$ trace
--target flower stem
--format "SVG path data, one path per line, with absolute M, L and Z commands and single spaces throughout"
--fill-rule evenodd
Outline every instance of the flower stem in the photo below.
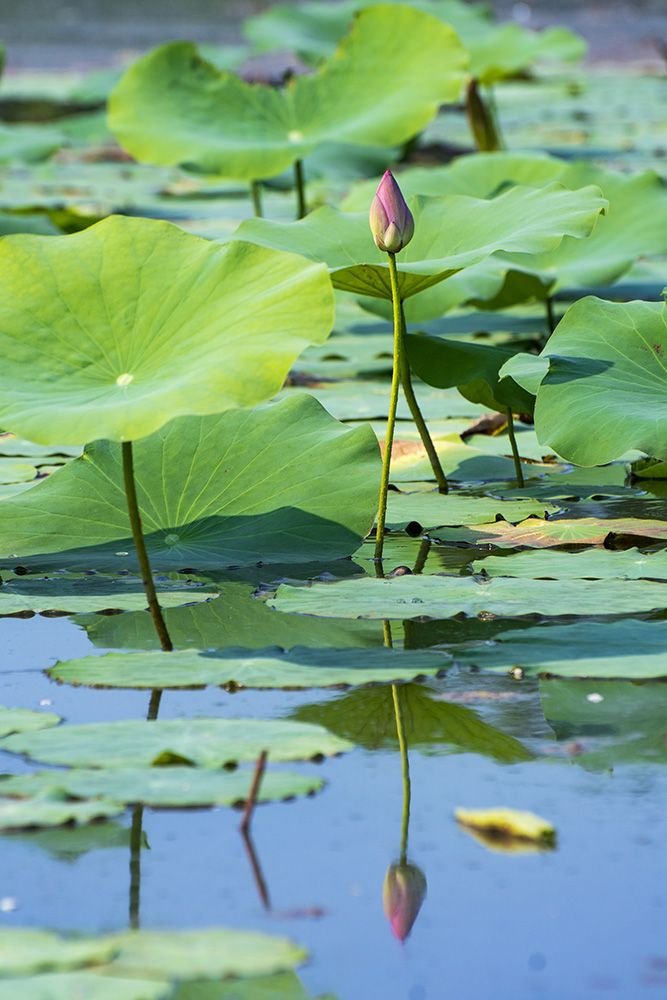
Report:
M 507 410 L 507 428 L 511 446 L 517 480 L 517 484 L 520 488 L 524 488 L 524 480 L 516 438 L 512 411 L 510 407 Z
M 148 604 L 161 645 L 162 651 L 173 651 L 173 646 L 162 615 L 162 611 L 158 602 L 142 529 L 138 506 L 134 474 L 132 441 L 123 441 L 122 446 L 122 455 L 124 482 L 129 515 L 135 547 Z
M 410 365 L 407 356 L 403 339 L 403 347 L 401 351 L 401 367 L 400 374 L 403 391 L 414 422 L 419 432 L 423 444 L 428 456 L 440 493 L 448 494 L 448 482 L 415 395 L 412 384 Z M 404 338 L 406 329 L 404 309 L 401 300 L 401 337 Z
M 394 316 L 394 347 L 392 380 L 389 410 L 383 458 L 374 558 L 378 561 L 382 559 L 391 458 L 399 390 L 403 346 L 402 323 L 402 314 L 398 283 L 398 277 L 394 253 L 388 252 Z
M 553 308 L 553 301 L 551 296 L 547 296 L 545 301 L 546 309 L 547 324 L 550 336 L 553 333 L 556 325 Z
M 392 692 L 398 739 L 402 762 L 403 794 L 403 806 L 400 857 L 400 865 L 406 864 L 407 858 L 408 832 L 410 811 L 411 786 L 409 769 L 408 746 L 405 731 L 404 720 L 400 698 L 400 685 L 393 684 Z
M 297 159 L 294 164 L 297 201 L 297 219 L 305 218 L 307 210 L 305 195 L 305 186 L 303 166 L 302 160 Z
M 257 180 L 251 180 L 251 193 L 254 215 L 259 218 L 263 217 L 260 182 Z

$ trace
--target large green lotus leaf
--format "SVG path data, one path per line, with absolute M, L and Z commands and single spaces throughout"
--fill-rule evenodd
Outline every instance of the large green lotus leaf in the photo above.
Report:
M 170 1000 L 316 1000 L 305 989 L 294 973 L 284 973 L 276 976 L 256 977 L 224 983 L 186 983 L 180 987 Z M 336 1000 L 335 996 L 327 994 L 326 996 L 318 995 L 317 1000 Z
M 469 752 L 486 755 L 500 763 L 515 763 L 532 759 L 532 753 L 520 742 L 484 720 L 474 709 L 440 699 L 425 687 L 412 684 L 399 688 L 408 748 L 430 754 Z M 294 719 L 321 725 L 342 738 L 348 739 L 368 750 L 399 750 L 392 690 L 380 687 L 356 690 L 330 701 L 300 706 L 291 714 Z
M 148 724 L 140 720 L 61 726 L 51 731 L 52 740 L 42 738 L 50 731 L 13 735 L 0 741 L 0 749 L 26 754 L 45 763 L 106 768 L 146 767 L 177 763 L 216 768 L 229 764 L 257 759 L 262 750 L 267 750 L 273 761 L 299 760 L 321 755 L 335 754 L 351 749 L 351 744 L 333 738 L 317 727 L 257 719 L 197 719 L 190 720 L 157 720 Z
M 55 680 L 96 687 L 145 688 L 182 688 L 212 685 L 232 688 L 287 688 L 292 689 L 395 682 L 421 676 L 436 676 L 449 665 L 447 660 L 432 653 L 407 652 L 382 648 L 366 650 L 363 654 L 357 649 L 311 649 L 301 646 L 288 651 L 274 647 L 261 650 L 231 648 L 224 651 L 184 650 L 171 655 L 160 652 L 112 653 L 102 657 L 93 656 L 58 663 L 47 672 Z
M 30 577 L 22 577 L 4 582 L 0 588 L 0 615 L 14 614 L 23 611 L 60 611 L 74 613 L 94 612 L 107 609 L 128 610 L 138 610 L 146 607 L 146 595 L 141 579 L 127 576 L 106 577 L 95 575 L 71 580 L 65 577 L 43 580 Z M 175 584 L 156 583 L 156 589 L 161 606 L 173 607 L 194 602 L 207 601 L 217 596 L 217 588 L 196 586 L 188 588 L 187 583 L 183 581 Z
M 555 248 L 566 234 L 578 238 L 588 235 L 606 204 L 598 189 L 591 185 L 572 192 L 556 182 L 541 189 L 516 186 L 489 200 L 456 195 L 439 197 L 417 196 L 409 201 L 415 222 L 415 236 L 397 259 L 401 298 L 406 299 L 502 249 L 535 254 Z M 388 258 L 374 244 L 369 230 L 368 213 L 344 213 L 324 205 L 297 223 L 280 223 L 254 217 L 243 222 L 233 239 L 300 254 L 314 261 L 326 263 L 334 286 L 342 290 L 383 299 L 392 299 Z
M 71 970 L 110 961 L 117 949 L 113 942 L 108 939 L 100 938 L 96 939 L 64 938 L 46 930 L 27 928 L 11 928 L 6 926 L 0 929 L 0 978 L 26 976 L 39 973 Z M 23 995 L 17 992 L 12 996 L 16 998 Z
M 664 583 L 644 581 L 610 581 L 603 587 L 591 580 L 534 580 L 528 588 L 524 580 L 502 577 L 481 581 L 475 578 L 409 575 L 385 579 L 370 578 L 337 582 L 333 584 L 314 584 L 305 588 L 282 584 L 268 605 L 279 611 L 333 617 L 356 617 L 383 619 L 406 619 L 420 617 L 444 618 L 458 614 L 511 616 L 537 614 L 545 616 L 568 615 L 631 614 L 667 606 L 667 588 Z M 59 733 L 60 729 L 45 732 L 44 737 Z
M 482 525 L 486 527 L 497 518 L 510 523 L 515 523 L 534 515 L 543 515 L 545 511 L 554 513 L 558 508 L 554 505 L 538 500 L 500 500 L 487 496 L 476 497 L 451 493 L 444 495 L 431 490 L 427 492 L 400 493 L 393 491 L 389 493 L 387 523 L 392 529 L 403 528 L 412 521 L 416 521 L 425 529 L 431 529 L 443 525 Z
M 244 35 L 261 51 L 281 49 L 295 51 L 303 59 L 309 62 L 316 62 L 332 54 L 339 39 L 345 34 L 357 12 L 374 4 L 373 0 L 344 0 L 334 3 L 323 0 L 309 0 L 298 4 L 276 4 L 246 20 L 243 26 Z M 469 4 L 458 0 L 410 0 L 408 5 L 453 26 L 459 34 L 470 26 L 486 22 L 490 15 L 490 8 L 484 3 Z M 405 0 L 384 0 L 385 4 L 405 4 Z
M 456 661 L 494 671 L 507 672 L 518 666 L 527 674 L 547 673 L 565 677 L 646 678 L 667 676 L 667 662 L 665 656 L 665 622 L 659 621 L 622 620 L 602 623 L 589 622 L 545 628 L 538 626 L 482 644 L 475 648 L 456 650 Z M 615 611 L 611 586 L 596 587 L 610 595 L 608 611 Z M 628 589 L 642 584 L 624 581 L 623 588 Z M 537 587 L 542 581 L 534 581 L 530 589 Z M 573 587 L 575 581 L 568 581 L 567 588 Z
M 499 379 L 498 371 L 516 352 L 506 348 L 460 342 L 444 338 L 411 334 L 406 337 L 406 347 L 410 366 L 423 381 L 439 388 L 449 388 L 456 386 L 465 397 L 492 410 L 510 409 L 514 412 L 532 414 L 536 398 L 510 378 Z
M 667 580 L 667 551 L 663 550 L 650 554 L 640 552 L 635 548 L 622 551 L 611 551 L 604 549 L 587 549 L 580 553 L 557 552 L 552 549 L 520 551 L 510 556 L 490 556 L 472 563 L 472 572 L 477 573 L 483 571 L 490 576 L 508 576 L 532 579 L 539 578 L 562 579 L 640 579 Z
M 304 395 L 251 410 L 231 410 L 218 416 L 179 418 L 133 447 L 139 506 L 152 567 L 200 567 L 267 562 L 341 558 L 355 550 L 372 526 L 376 509 L 380 459 L 376 438 L 368 427 L 349 430 L 337 422 L 312 398 Z M 99 568 L 112 562 L 123 567 L 136 564 L 123 484 L 121 447 L 110 442 L 96 442 L 75 460 L 16 501 L 6 500 L 0 530 L 0 553 L 31 561 L 43 568 L 45 553 L 63 553 L 55 562 Z
M 507 23 L 500 25 L 481 25 L 461 35 L 470 55 L 470 74 L 484 84 L 490 84 L 516 75 L 526 70 L 538 59 L 573 61 L 581 58 L 586 54 L 587 45 L 583 38 L 565 28 L 554 27 L 538 32 L 531 31 L 518 24 Z
M 549 521 L 531 517 L 517 525 L 501 523 L 478 526 L 472 525 L 460 528 L 445 528 L 429 533 L 432 540 L 454 543 L 462 541 L 477 545 L 490 545 L 507 548 L 512 547 L 527 547 L 538 548 L 571 545 L 601 545 L 615 536 L 628 536 L 632 538 L 667 539 L 667 522 L 640 518 L 619 518 L 583 517 L 575 519 L 560 518 Z
M 453 28 L 409 6 L 378 5 L 361 13 L 333 58 L 317 74 L 293 77 L 282 91 L 260 84 L 248 84 L 232 73 L 221 72 L 200 57 L 191 43 L 170 43 L 155 50 L 132 65 L 109 97 L 109 125 L 120 143 L 137 159 L 155 163 L 195 165 L 199 171 L 253 180 L 275 176 L 327 140 L 385 146 L 401 143 L 418 133 L 436 113 L 440 105 L 457 101 L 468 57 Z
M 306 344 L 325 340 L 333 321 L 333 299 L 326 272 L 292 256 L 271 254 L 248 245 L 217 246 L 160 221 L 116 216 L 75 235 L 57 238 L 17 235 L 0 239 L 0 269 L 6 294 L 0 304 L 0 350 L 5 358 L 0 375 L 0 425 L 41 444 L 80 444 L 102 438 L 125 440 L 145 437 L 179 414 L 207 414 L 263 402 L 279 389 L 290 366 Z
M 24 978 L 14 978 L 0 982 L 0 1000 L 45 1000 L 110 1000 L 168 1000 L 172 995 L 174 987 L 171 983 L 120 978 L 116 979 L 105 978 L 93 972 L 72 972 L 40 975 Z
M 667 411 L 667 314 L 664 304 L 640 301 L 618 304 L 588 296 L 571 306 L 540 355 L 540 362 L 548 361 L 548 369 L 537 390 L 535 424 L 539 440 L 568 460 L 583 466 L 601 465 L 616 459 L 630 449 L 638 449 L 656 458 L 667 459 L 667 435 L 665 431 Z M 511 362 L 502 369 L 522 384 L 526 381 Z M 518 365 L 525 365 L 520 355 Z
M 609 772 L 619 764 L 663 765 L 667 759 L 667 747 L 665 713 L 665 699 L 667 692 L 664 682 L 594 681 L 549 678 L 540 680 L 539 684 L 544 714 L 566 753 L 574 745 L 574 753 L 567 756 L 588 770 Z
M 125 806 L 119 802 L 100 798 L 90 801 L 74 799 L 61 789 L 50 787 L 34 798 L 26 799 L 0 799 L 0 829 L 9 830 L 39 827 L 59 826 L 74 823 L 83 823 L 119 815 L 125 810 Z
M 186 808 L 219 805 L 235 805 L 246 801 L 253 778 L 253 772 L 249 770 L 238 770 L 231 772 L 173 766 L 160 768 L 139 768 L 110 770 L 75 768 L 66 772 L 40 772 L 36 774 L 0 777 L 0 795 L 24 798 L 59 790 L 75 798 L 105 798 L 117 803 L 132 804 L 141 803 L 154 807 Z M 314 794 L 324 786 L 321 778 L 270 769 L 264 773 L 258 794 L 258 801 L 267 802 Z
M 0 705 L 0 736 L 7 736 L 14 733 L 23 732 L 46 728 L 56 725 L 62 721 L 60 717 L 54 714 L 18 708 L 7 708 Z
M 307 645 L 313 647 L 354 647 L 365 648 L 383 645 L 382 629 L 379 625 L 367 622 L 329 621 L 313 618 L 277 616 L 261 601 L 252 598 L 254 588 L 246 584 L 222 585 L 219 599 L 209 603 L 169 609 L 162 612 L 175 648 L 219 649 L 223 647 L 242 645 L 248 647 L 275 644 L 288 649 L 296 645 Z M 86 630 L 89 640 L 96 646 L 104 648 L 160 649 L 150 612 L 127 612 L 121 615 L 77 615 L 72 621 Z

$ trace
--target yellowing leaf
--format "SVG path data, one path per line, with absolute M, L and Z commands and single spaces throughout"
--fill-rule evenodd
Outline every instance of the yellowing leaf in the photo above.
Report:
M 468 829 L 481 843 L 490 848 L 510 853 L 514 853 L 551 848 L 555 847 L 556 831 L 552 824 L 531 812 L 515 810 L 507 807 L 499 807 L 472 810 L 458 807 L 455 811 L 455 816 L 459 824 Z

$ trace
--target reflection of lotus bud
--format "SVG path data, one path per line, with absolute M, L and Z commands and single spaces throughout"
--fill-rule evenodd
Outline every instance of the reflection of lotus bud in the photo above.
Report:
M 385 916 L 389 919 L 394 936 L 401 941 L 405 941 L 410 933 L 426 894 L 427 884 L 423 873 L 414 863 L 392 864 L 386 874 L 383 891 L 383 903 Z
M 390 171 L 387 169 L 380 183 L 369 212 L 370 227 L 376 244 L 380 250 L 395 253 L 399 251 L 410 242 L 414 233 L 414 221 L 398 185 Z

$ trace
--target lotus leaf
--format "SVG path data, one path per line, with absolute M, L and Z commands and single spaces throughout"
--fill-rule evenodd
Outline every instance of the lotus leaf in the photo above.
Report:
M 146 767 L 180 763 L 213 768 L 256 759 L 262 750 L 268 749 L 273 761 L 300 760 L 323 754 L 337 754 L 352 748 L 348 742 L 331 737 L 320 727 L 257 719 L 198 719 L 156 720 L 148 725 L 141 720 L 61 726 L 51 731 L 52 740 L 41 739 L 48 731 L 12 735 L 0 741 L 0 749 L 26 754 L 45 763 L 110 768 Z
M 539 189 L 516 186 L 489 201 L 456 195 L 439 197 L 417 196 L 408 201 L 415 223 L 415 235 L 398 260 L 399 289 L 402 298 L 407 299 L 501 249 L 537 254 L 555 248 L 566 234 L 578 238 L 588 235 L 606 204 L 597 188 L 590 186 L 571 191 L 556 183 Z M 369 234 L 368 213 L 343 213 L 325 205 L 296 223 L 278 223 L 255 218 L 244 221 L 232 239 L 301 254 L 314 261 L 326 263 L 334 286 L 342 290 L 383 299 L 391 299 L 388 258 L 374 244 Z
M 569 615 L 627 614 L 663 608 L 667 603 L 667 585 L 642 580 L 609 582 L 603 589 L 595 581 L 583 580 L 552 581 L 535 579 L 528 588 L 522 579 L 499 577 L 483 581 L 473 578 L 410 575 L 389 579 L 365 579 L 342 581 L 331 584 L 314 584 L 306 588 L 284 584 L 279 587 L 275 598 L 269 599 L 269 605 L 279 611 L 334 617 L 401 619 L 423 617 L 443 618 L 458 614 L 477 615 L 482 613 L 503 616 L 538 614 L 545 616 Z M 60 729 L 35 735 L 46 738 Z M 21 738 L 15 736 L 8 739 L 15 741 Z
M 549 365 L 537 389 L 535 422 L 538 438 L 568 460 L 584 466 L 606 464 L 634 447 L 658 459 L 667 459 L 667 437 L 665 430 L 667 371 L 665 360 L 667 349 L 667 313 L 664 304 L 639 301 L 621 304 L 588 297 L 577 302 L 570 308 L 545 347 L 532 372 L 529 361 L 521 356 L 505 365 L 500 374 L 509 374 L 522 385 L 535 384 L 544 365 Z
M 333 302 L 326 272 L 292 256 L 271 254 L 248 245 L 216 246 L 160 221 L 112 217 L 78 234 L 58 238 L 17 235 L 0 239 L 0 268 L 6 293 L 0 307 L 0 349 L 5 359 L 0 376 L 0 425 L 41 444 L 80 444 L 104 437 L 119 441 L 145 437 L 179 414 L 205 414 L 263 402 L 279 389 L 293 360 L 308 343 L 323 342 L 331 329 Z
M 138 500 L 150 559 L 154 567 L 205 566 L 286 559 L 339 558 L 355 550 L 372 526 L 375 511 L 380 460 L 376 439 L 368 427 L 347 430 L 325 412 L 315 400 L 303 394 L 296 398 L 251 410 L 231 410 L 218 416 L 180 418 L 134 445 Z M 85 453 L 16 501 L 6 501 L 0 529 L 0 553 L 22 558 L 51 552 L 61 553 L 55 564 L 101 565 L 135 565 L 122 477 L 120 445 L 99 441 L 86 448 Z M 32 560 L 44 567 L 44 559 Z
M 409 6 L 377 5 L 361 13 L 333 58 L 315 75 L 293 77 L 283 91 L 260 84 L 247 84 L 232 73 L 221 72 L 199 56 L 191 43 L 167 43 L 134 63 L 109 97 L 109 124 L 119 141 L 136 159 L 169 165 L 186 164 L 204 172 L 251 180 L 275 176 L 314 150 L 321 142 L 333 141 L 385 146 L 404 142 L 422 129 L 442 104 L 457 101 L 467 61 L 466 53 L 453 29 Z
M 491 527 L 488 523 L 498 519 L 511 523 L 515 523 L 531 516 L 556 511 L 557 506 L 537 500 L 499 500 L 492 497 L 476 497 L 451 494 L 443 495 L 433 491 L 428 492 L 404 493 L 391 492 L 388 499 L 388 524 L 393 528 L 404 528 L 410 521 L 416 521 L 425 529 L 432 529 L 439 525 L 479 525 Z
M 69 973 L 39 975 L 26 978 L 15 978 L 5 981 L 0 981 L 0 1000 L 16 1000 L 17 996 L 24 1000 L 71 1000 L 76 997 L 85 1000 L 169 1000 L 173 993 L 173 987 L 171 983 L 117 978 L 107 978 L 92 972 L 73 972 Z
M 9 977 L 32 975 L 38 973 L 71 970 L 110 961 L 116 951 L 115 945 L 107 939 L 86 939 L 74 937 L 64 938 L 46 930 L 27 928 L 1 927 L 0 932 L 0 980 Z
M 23 798 L 42 794 L 50 790 L 63 791 L 70 796 L 78 798 L 109 798 L 115 803 L 143 803 L 153 807 L 198 807 L 218 805 L 234 805 L 247 799 L 253 775 L 251 770 L 238 770 L 231 772 L 172 766 L 171 767 L 109 770 L 76 768 L 65 772 L 41 772 L 36 774 L 0 777 L 0 795 Z M 267 770 L 263 776 L 256 801 L 267 802 L 313 794 L 321 789 L 324 783 L 320 778 L 283 771 Z
M 85 823 L 95 820 L 119 815 L 125 810 L 125 806 L 119 802 L 100 798 L 90 801 L 74 799 L 59 788 L 49 788 L 34 798 L 26 799 L 0 799 L 0 829 L 8 830 L 37 827 L 59 826 L 72 823 Z
M 618 518 L 582 517 L 577 519 L 561 518 L 549 520 L 530 517 L 517 525 L 503 523 L 438 530 L 429 534 L 433 540 L 453 543 L 463 541 L 478 545 L 492 545 L 502 547 L 531 547 L 536 548 L 571 545 L 601 545 L 615 536 L 654 539 L 667 539 L 667 522 L 640 518 Z
M 54 714 L 43 712 L 37 712 L 25 709 L 0 707 L 0 736 L 6 736 L 14 733 L 46 728 L 56 725 L 62 721 L 60 717 Z
M 508 576 L 532 579 L 539 578 L 562 579 L 638 579 L 667 580 L 667 550 L 648 554 L 639 552 L 635 547 L 624 551 L 611 551 L 604 549 L 586 550 L 580 553 L 559 552 L 549 549 L 518 552 L 510 556 L 490 556 L 474 562 L 472 568 L 474 573 L 484 572 L 491 576 Z
M 24 577 L 3 582 L 0 592 L 0 615 L 8 615 L 23 611 L 68 611 L 72 613 L 92 612 L 109 609 L 126 610 L 137 610 L 145 608 L 147 603 L 144 588 L 140 579 L 127 576 L 105 577 L 95 575 L 71 580 L 65 577 L 47 580 Z M 156 587 L 162 606 L 171 607 L 208 600 L 217 597 L 217 587 L 188 586 L 186 581 L 170 585 L 158 582 Z
M 366 650 L 363 656 L 358 649 L 310 649 L 306 647 L 296 647 L 288 652 L 276 647 L 260 650 L 239 649 L 233 647 L 222 651 L 190 649 L 176 653 L 148 652 L 118 654 L 112 653 L 102 657 L 93 656 L 59 663 L 47 672 L 56 680 L 97 687 L 164 688 L 179 688 L 211 685 L 228 686 L 232 688 L 300 688 L 394 682 L 413 678 L 418 675 L 433 676 L 448 666 L 447 659 L 428 652 L 406 652 L 382 648 Z

